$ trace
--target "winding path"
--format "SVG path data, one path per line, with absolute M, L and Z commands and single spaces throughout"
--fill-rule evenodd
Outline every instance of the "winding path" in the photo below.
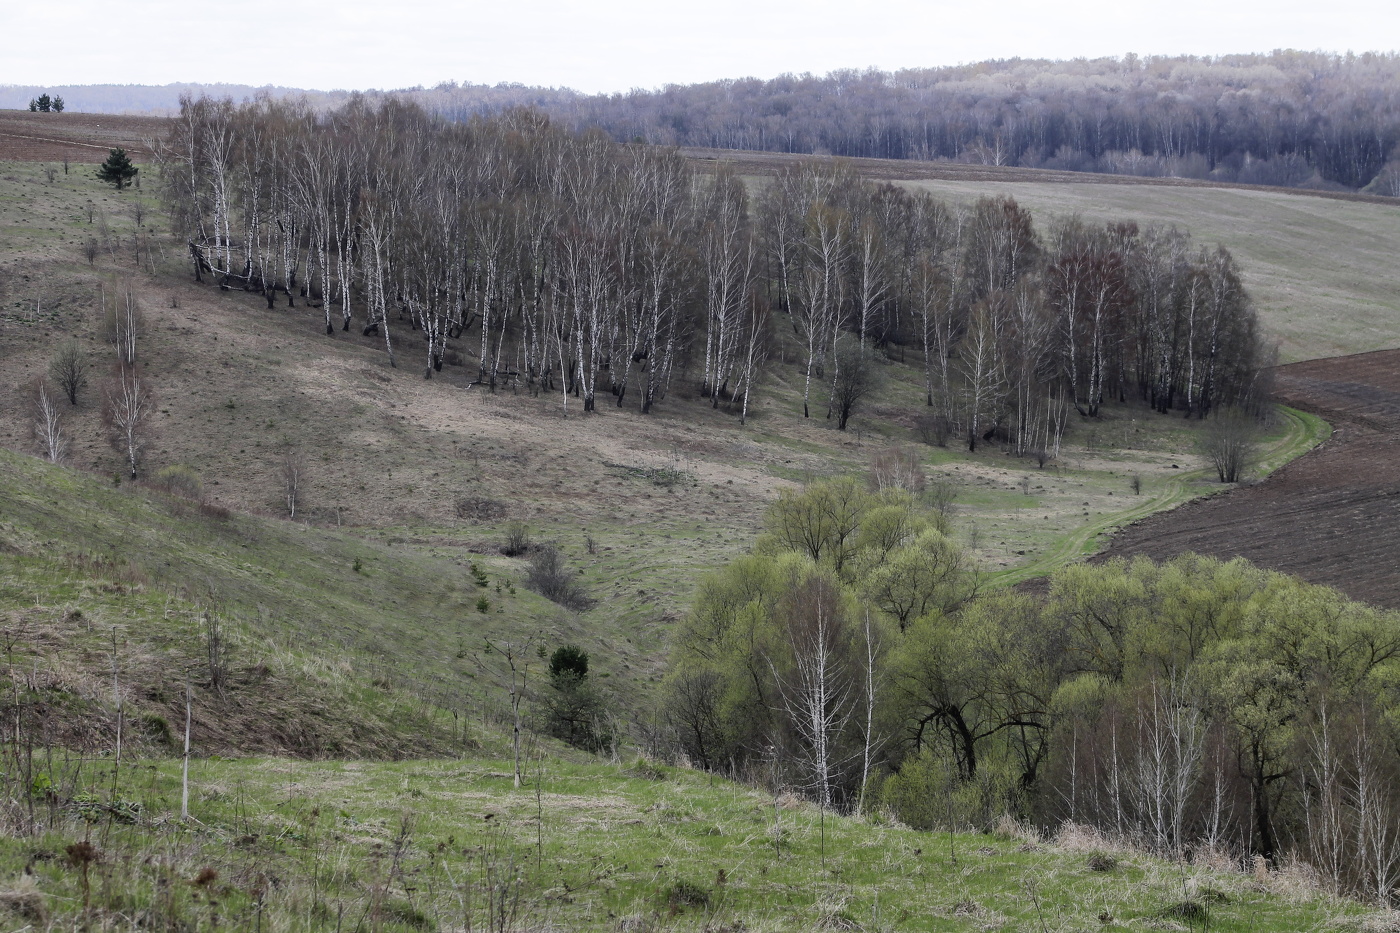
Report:
M 1333 434 L 1313 452 L 1276 469 L 1267 481 L 1194 502 L 1141 521 L 1115 534 L 1106 551 L 1107 555 L 1145 555 L 1162 560 L 1190 550 L 1223 558 L 1242 556 L 1263 567 L 1291 573 L 1308 581 L 1333 586 L 1354 598 L 1389 608 L 1400 608 L 1400 349 L 1286 365 L 1276 372 L 1276 395 L 1285 403 L 1332 423 Z
M 1057 569 L 1101 550 L 1104 544 L 1103 537 L 1149 517 L 1219 493 L 1231 488 L 1220 486 L 1203 491 L 1199 483 L 1212 477 L 1212 470 L 1185 471 L 1146 490 L 1147 494 L 1131 508 L 1108 514 L 1071 532 L 1034 560 L 1017 567 L 987 575 L 988 582 L 995 586 L 1010 586 L 1048 575 Z M 1329 436 L 1330 428 L 1324 420 L 1312 414 L 1284 406 L 1279 409 L 1288 423 L 1285 434 L 1265 450 L 1260 460 L 1260 473 L 1270 474 L 1322 443 Z

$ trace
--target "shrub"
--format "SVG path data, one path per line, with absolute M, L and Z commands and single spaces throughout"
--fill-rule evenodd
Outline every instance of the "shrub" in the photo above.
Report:
M 1202 454 L 1207 457 L 1215 468 L 1222 483 L 1235 483 L 1244 479 L 1254 467 L 1258 458 L 1258 422 L 1242 410 L 1234 408 L 1222 408 L 1213 412 L 1201 433 L 1198 443 Z
M 508 556 L 517 556 L 527 552 L 531 549 L 530 529 L 522 520 L 509 522 L 505 529 L 505 541 L 501 548 L 502 553 Z
M 531 559 L 525 584 L 532 590 L 558 604 L 575 611 L 585 611 L 593 605 L 593 600 L 589 598 L 577 579 L 576 573 L 567 567 L 564 556 L 554 545 L 550 544 L 539 548 Z
M 1096 872 L 1111 872 L 1116 870 L 1118 866 L 1117 859 L 1112 855 L 1104 853 L 1093 853 L 1088 857 L 1087 865 L 1090 870 Z
M 181 496 L 196 501 L 202 500 L 203 496 L 202 479 L 194 469 L 184 464 L 176 464 L 162 469 L 155 474 L 154 483 L 158 488 L 168 493 Z
M 705 908 L 709 906 L 710 900 L 710 892 L 701 885 L 685 880 L 678 880 L 673 883 L 663 892 L 667 905 L 673 912 L 686 908 Z
M 556 678 L 567 675 L 571 675 L 581 678 L 587 676 L 589 669 L 589 656 L 577 645 L 569 644 L 556 649 L 551 656 L 549 664 L 549 670 L 551 678 Z
M 896 447 L 891 447 L 872 454 L 868 481 L 871 488 L 878 491 L 889 488 L 899 488 L 915 494 L 922 492 L 927 484 L 920 457 L 915 451 Z
M 507 515 L 507 509 L 505 503 L 482 497 L 464 497 L 457 500 L 455 504 L 456 515 L 460 519 L 484 523 L 498 521 Z
M 930 446 L 946 447 L 952 432 L 952 424 L 946 416 L 935 414 L 928 414 L 916 418 L 914 424 L 914 433 L 920 442 Z

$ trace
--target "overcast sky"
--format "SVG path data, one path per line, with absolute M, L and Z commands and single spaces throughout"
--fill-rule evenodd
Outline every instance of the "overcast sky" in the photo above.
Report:
M 181 0 L 65 0 L 61 3 L 0 0 L 0 83 L 52 85 L 106 83 L 222 82 L 324 89 L 396 88 L 452 80 L 467 83 L 515 82 L 599 92 L 725 78 L 861 68 L 926 67 L 994 58 L 1264 52 L 1277 48 L 1366 51 L 1400 49 L 1400 4 L 1391 0 L 1181 0 L 1151 3 L 1078 0 L 866 0 L 714 0 L 704 3 L 667 3 L 662 0 L 496 0 L 250 0 L 212 4 Z

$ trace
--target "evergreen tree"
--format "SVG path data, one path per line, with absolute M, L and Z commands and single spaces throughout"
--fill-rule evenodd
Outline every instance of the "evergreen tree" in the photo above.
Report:
M 49 94 L 45 93 L 40 95 L 35 102 L 38 112 L 51 112 L 52 102 Z
M 55 95 L 52 100 L 51 106 L 52 112 L 59 113 L 63 112 L 65 105 L 62 97 L 58 95 Z
M 118 148 L 110 150 L 110 155 L 97 171 L 97 177 L 102 181 L 114 184 L 119 191 L 138 174 L 138 170 L 131 162 L 124 149 Z

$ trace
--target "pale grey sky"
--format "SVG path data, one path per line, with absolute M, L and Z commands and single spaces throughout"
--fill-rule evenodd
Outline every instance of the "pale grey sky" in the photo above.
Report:
M 1166 3 L 1029 0 L 868 0 L 865 4 L 833 0 L 720 0 L 685 4 L 638 0 L 484 2 L 480 0 L 248 0 L 211 4 L 180 0 L 71 0 L 51 5 L 25 0 L 0 0 L 0 31 L 6 51 L 0 59 L 0 84 L 223 82 L 328 89 L 396 88 L 449 80 L 476 83 L 516 82 L 600 92 L 724 78 L 874 66 L 889 69 L 943 65 L 991 58 L 1254 52 L 1283 48 L 1359 51 L 1400 49 L 1400 2 L 1351 0 L 1176 0 Z

